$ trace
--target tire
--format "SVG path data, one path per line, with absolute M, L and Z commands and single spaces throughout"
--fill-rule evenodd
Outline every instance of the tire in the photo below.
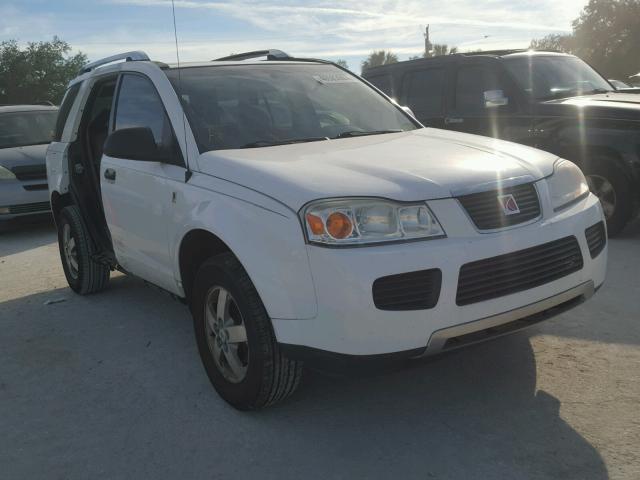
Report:
M 60 212 L 58 226 L 58 240 L 61 259 L 66 279 L 71 289 L 80 295 L 84 295 L 101 291 L 107 286 L 110 274 L 109 266 L 95 262 L 92 258 L 96 251 L 77 206 L 72 205 L 66 207 Z
M 614 158 L 604 157 L 598 157 L 587 162 L 585 173 L 591 191 L 601 199 L 606 219 L 608 236 L 612 237 L 620 233 L 631 217 L 633 212 L 634 202 L 631 186 L 628 178 L 616 164 Z M 615 200 L 614 205 L 610 206 L 611 199 Z
M 195 335 L 201 359 L 207 374 L 216 391 L 227 403 L 240 410 L 255 410 L 275 404 L 292 394 L 299 384 L 302 374 L 302 363 L 286 358 L 278 347 L 270 319 L 254 286 L 243 267 L 232 253 L 224 253 L 212 257 L 201 266 L 196 275 L 190 305 L 194 322 Z M 244 325 L 244 336 L 225 333 L 223 323 L 228 331 L 241 332 Z M 226 308 L 217 308 L 224 303 Z M 218 328 L 213 326 L 218 321 Z

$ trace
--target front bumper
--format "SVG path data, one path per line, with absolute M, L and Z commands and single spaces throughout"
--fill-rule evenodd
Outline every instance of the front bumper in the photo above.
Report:
M 518 329 L 572 307 L 587 298 L 604 282 L 607 257 L 606 246 L 595 258 L 591 258 L 584 230 L 604 219 L 596 196 L 590 196 L 560 213 L 556 213 L 542 201 L 543 218 L 534 223 L 487 234 L 476 232 L 455 199 L 429 201 L 429 205 L 443 225 L 448 237 L 436 240 L 360 248 L 332 249 L 309 245 L 307 249 L 318 302 L 318 316 L 309 320 L 272 320 L 279 343 L 342 354 L 364 356 L 406 352 L 413 356 L 433 353 Z M 462 306 L 455 304 L 460 267 L 470 262 L 521 250 L 569 236 L 576 236 L 583 258 L 583 267 L 573 273 L 537 287 L 492 299 Z M 380 277 L 438 267 L 442 273 L 440 296 L 434 308 L 409 311 L 387 311 L 376 308 L 372 296 L 372 283 Z M 541 198 L 547 198 L 546 192 L 541 192 Z M 517 322 L 528 317 L 531 321 Z
M 28 181 L 12 180 L 4 180 L 0 182 L 0 222 L 15 220 L 33 216 L 44 216 L 50 212 L 50 208 L 48 190 L 46 180 L 32 180 Z

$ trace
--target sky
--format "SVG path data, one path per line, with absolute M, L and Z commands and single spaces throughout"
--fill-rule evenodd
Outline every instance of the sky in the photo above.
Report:
M 181 61 L 200 61 L 251 50 L 277 48 L 293 56 L 306 56 L 332 60 L 345 59 L 352 70 L 359 73 L 362 60 L 374 49 L 390 49 L 402 60 L 424 52 L 424 26 L 430 25 L 432 43 L 444 43 L 465 50 L 528 47 L 530 40 L 552 33 L 563 33 L 571 31 L 571 21 L 578 16 L 587 0 L 450 0 L 444 1 L 422 0 L 283 0 L 235 0 L 219 1 L 197 0 L 175 0 L 176 23 Z M 21 43 L 49 40 L 55 35 L 68 42 L 75 51 L 83 51 L 92 60 L 129 50 L 145 50 L 154 61 L 175 62 L 176 56 L 171 0 L 105 0 L 89 1 L 67 0 L 0 0 L 0 40 L 14 39 Z

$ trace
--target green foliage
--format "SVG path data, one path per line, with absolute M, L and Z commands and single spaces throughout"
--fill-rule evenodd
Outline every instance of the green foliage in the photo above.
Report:
M 551 49 L 575 54 L 588 62 L 607 77 L 625 80 L 631 75 L 640 72 L 640 0 L 590 0 L 579 16 L 573 23 L 573 33 L 569 35 L 550 35 L 541 39 L 532 41 L 531 46 L 538 49 Z
M 558 52 L 571 53 L 575 50 L 574 43 L 574 39 L 573 35 L 550 34 L 540 39 L 535 39 L 531 41 L 530 48 L 538 50 L 556 51 Z
M 70 56 L 71 47 L 65 42 L 55 36 L 51 42 L 29 42 L 25 48 L 20 48 L 16 40 L 11 40 L 0 42 L 0 104 L 25 104 L 50 101 L 55 104 L 59 104 L 69 81 L 76 76 L 77 72 L 87 61 L 86 55 L 79 53 Z
M 458 53 L 457 52 L 457 47 L 452 47 L 450 50 L 447 44 L 434 44 L 432 48 L 431 56 L 436 57 L 434 56 L 439 56 Z
M 365 61 L 362 62 L 362 71 L 366 70 L 366 69 L 382 65 L 390 64 L 398 62 L 398 58 L 396 54 L 382 50 L 378 50 L 380 51 L 375 51 L 370 54 Z

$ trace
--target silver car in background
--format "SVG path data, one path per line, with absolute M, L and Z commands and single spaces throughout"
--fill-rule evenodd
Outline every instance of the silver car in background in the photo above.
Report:
M 11 106 L 0 106 L 0 230 L 16 220 L 35 220 L 50 214 L 46 175 L 45 156 L 47 147 L 52 138 L 58 111 L 58 107 L 35 105 L 13 105 Z

